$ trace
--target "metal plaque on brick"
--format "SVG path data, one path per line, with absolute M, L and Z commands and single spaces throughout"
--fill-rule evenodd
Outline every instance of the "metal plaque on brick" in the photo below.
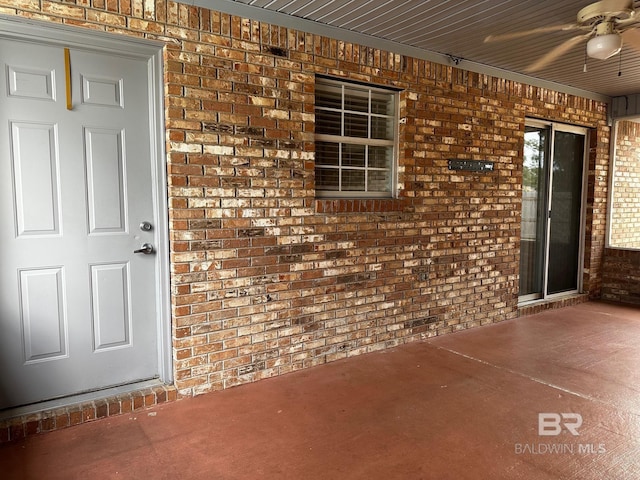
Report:
M 494 171 L 494 162 L 487 161 L 467 160 L 450 159 L 448 162 L 448 169 L 458 171 L 462 170 L 466 171 L 479 172 L 490 172 Z

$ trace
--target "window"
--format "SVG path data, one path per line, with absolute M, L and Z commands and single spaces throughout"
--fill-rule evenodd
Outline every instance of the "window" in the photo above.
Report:
M 319 78 L 316 85 L 316 107 L 315 111 L 316 123 L 316 191 L 319 197 L 342 198 L 348 197 L 369 198 L 388 198 L 393 196 L 397 143 L 397 95 L 396 91 Z
M 624 249 L 640 249 L 640 124 L 637 119 L 622 119 L 615 122 L 613 132 L 615 138 L 610 196 L 609 219 L 609 246 Z

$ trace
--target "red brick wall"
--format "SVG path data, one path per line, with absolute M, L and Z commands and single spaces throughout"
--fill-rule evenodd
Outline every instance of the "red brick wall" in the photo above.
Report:
M 591 129 L 589 137 L 586 207 L 584 268 L 583 273 L 583 291 L 589 294 L 589 298 L 599 298 L 601 294 L 602 280 L 601 272 L 606 239 L 607 220 L 606 220 L 608 196 L 609 150 L 611 130 L 608 126 L 603 128 Z
M 444 333 L 517 317 L 522 158 L 525 116 L 532 116 L 593 128 L 590 159 L 585 286 L 597 293 L 604 240 L 609 130 L 603 103 L 369 48 L 172 2 L 83 0 L 62 3 L 31 0 L 0 0 L 0 12 L 165 41 L 165 93 L 169 186 L 173 335 L 176 384 L 182 395 L 202 393 Z M 401 88 L 399 198 L 385 201 L 316 200 L 314 189 L 314 76 L 320 74 Z M 450 172 L 446 166 L 449 158 L 495 161 L 494 173 Z
M 624 249 L 607 248 L 605 251 L 603 274 L 603 285 L 602 298 L 606 300 L 640 305 L 640 251 Z

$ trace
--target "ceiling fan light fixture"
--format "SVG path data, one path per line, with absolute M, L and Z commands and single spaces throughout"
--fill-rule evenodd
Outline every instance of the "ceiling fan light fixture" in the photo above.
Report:
M 607 59 L 616 54 L 621 50 L 622 44 L 622 37 L 617 33 L 610 33 L 612 34 L 599 35 L 592 37 L 587 43 L 587 55 L 592 58 L 603 60 Z

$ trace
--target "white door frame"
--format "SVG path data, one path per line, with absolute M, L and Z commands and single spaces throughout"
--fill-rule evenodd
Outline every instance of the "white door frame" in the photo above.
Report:
M 158 366 L 160 380 L 166 383 L 173 383 L 170 302 L 170 278 L 166 159 L 164 144 L 163 101 L 163 81 L 162 42 L 132 38 L 74 27 L 26 19 L 4 15 L 0 15 L 0 39 L 30 41 L 35 43 L 61 46 L 113 54 L 147 61 L 149 77 L 150 132 L 151 136 L 150 152 L 153 164 L 152 172 L 152 185 L 157 254 L 155 255 L 157 278 L 156 293 L 157 329 L 158 335 L 157 344 Z

